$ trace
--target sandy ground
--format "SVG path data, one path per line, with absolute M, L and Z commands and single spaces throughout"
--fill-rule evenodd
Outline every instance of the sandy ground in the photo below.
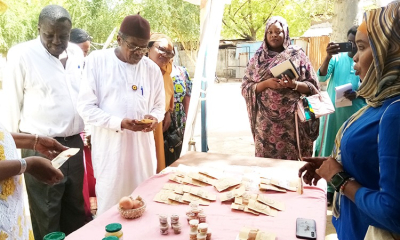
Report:
M 208 122 L 207 120 L 208 134 L 208 140 L 209 152 L 240 155 L 247 156 L 254 156 L 254 143 L 252 137 L 244 99 L 241 94 L 240 87 L 241 81 L 231 79 L 227 81 L 222 80 L 209 88 L 207 96 Z M 328 208 L 327 215 L 326 240 L 337 240 L 336 232 L 331 222 L 332 213 L 331 212 L 331 208 Z M 197 151 L 201 151 L 200 140 L 200 114 L 199 112 L 196 123 L 194 138 L 196 142 L 196 147 Z

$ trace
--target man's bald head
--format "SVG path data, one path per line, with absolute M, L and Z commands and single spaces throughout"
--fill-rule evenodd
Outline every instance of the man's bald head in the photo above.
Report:
M 67 20 L 72 24 L 71 18 L 70 15 L 67 10 L 62 7 L 58 5 L 49 5 L 45 7 L 44 7 L 41 12 L 39 16 L 39 26 L 42 24 L 45 19 L 47 19 L 51 21 L 59 22 L 63 22 Z

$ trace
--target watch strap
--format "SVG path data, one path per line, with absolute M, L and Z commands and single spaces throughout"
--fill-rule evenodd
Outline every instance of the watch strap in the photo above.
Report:
M 334 175 L 329 183 L 334 187 L 336 192 L 339 192 L 342 185 L 351 177 L 347 172 L 342 171 L 340 172 L 339 172 Z

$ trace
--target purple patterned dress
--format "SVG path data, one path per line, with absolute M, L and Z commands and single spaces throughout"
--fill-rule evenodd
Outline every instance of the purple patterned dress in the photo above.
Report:
M 302 94 L 292 89 L 272 89 L 268 88 L 256 95 L 256 84 L 262 81 L 274 77 L 269 69 L 290 58 L 296 67 L 300 77 L 296 80 L 306 83 L 311 90 L 312 94 L 316 94 L 311 85 L 313 85 L 319 90 L 319 86 L 315 72 L 308 58 L 305 53 L 300 47 L 290 44 L 289 32 L 286 21 L 280 17 L 271 17 L 267 23 L 266 32 L 270 25 L 279 22 L 283 26 L 285 37 L 284 35 L 283 51 L 279 53 L 268 50 L 268 46 L 265 38 L 262 45 L 249 62 L 242 83 L 242 94 L 246 102 L 251 128 L 255 143 L 255 157 L 261 157 L 294 160 L 300 159 L 299 158 L 296 136 L 295 119 L 295 114 L 296 104 Z M 318 136 L 319 128 L 319 120 L 317 119 L 303 123 L 299 122 L 299 135 L 301 152 L 302 156 L 312 156 L 313 142 Z

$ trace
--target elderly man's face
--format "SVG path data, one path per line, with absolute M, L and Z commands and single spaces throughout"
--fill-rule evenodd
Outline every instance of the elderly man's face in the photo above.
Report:
M 120 49 L 122 59 L 121 60 L 130 64 L 137 64 L 148 51 L 147 45 L 149 41 L 148 39 L 143 39 L 130 36 L 127 36 L 123 37 L 119 35 L 118 34 L 117 39 Z
M 70 21 L 66 20 L 61 22 L 53 21 L 49 19 L 45 19 L 39 24 L 38 28 L 40 39 L 43 45 L 49 53 L 58 58 L 61 53 L 67 48 L 70 35 L 71 27 L 72 27 Z

